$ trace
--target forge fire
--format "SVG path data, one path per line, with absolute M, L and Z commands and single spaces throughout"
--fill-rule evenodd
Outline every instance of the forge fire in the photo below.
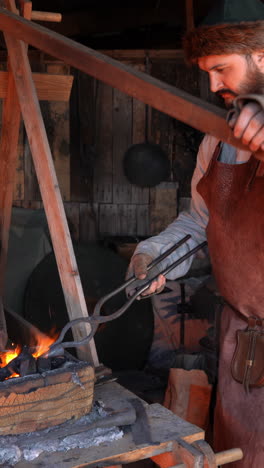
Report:
M 58 337 L 58 333 L 53 331 L 48 335 L 40 334 L 34 337 L 34 344 L 21 346 L 21 344 L 13 347 L 14 348 L 0 353 L 0 382 L 10 378 L 21 377 L 32 374 L 41 373 L 58 368 L 65 363 L 66 359 L 65 356 L 51 358 L 42 356 L 48 352 L 50 347 Z

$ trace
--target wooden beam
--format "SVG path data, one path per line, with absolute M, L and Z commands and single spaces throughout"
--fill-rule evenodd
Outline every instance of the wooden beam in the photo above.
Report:
M 22 16 L 27 19 L 30 20 L 32 15 L 32 1 L 28 0 L 19 0 L 19 4 L 22 11 Z M 15 13 L 15 12 L 13 8 L 11 9 L 12 8 L 9 9 Z
M 33 76 L 34 83 L 36 87 L 38 98 L 39 100 L 58 101 L 69 101 L 72 86 L 73 78 L 72 76 L 58 75 L 59 76 L 38 73 L 34 73 Z M 23 17 L 28 20 L 37 19 L 38 15 L 35 15 L 41 12 L 32 11 L 32 2 L 29 0 L 19 0 L 20 9 L 21 9 Z M 0 72 L 0 98 L 4 98 L 6 96 L 7 84 L 7 72 Z M 14 3 L 11 9 L 11 3 L 8 8 L 15 13 L 19 13 L 16 9 Z M 47 17 L 44 18 L 48 21 Z M 47 15 L 51 15 L 48 12 Z M 61 21 L 61 14 L 60 19 Z
M 32 73 L 33 81 L 36 88 L 37 95 L 39 100 L 56 101 L 61 101 L 68 102 L 70 97 L 71 90 L 73 81 L 73 76 L 69 75 L 58 75 L 43 73 Z M 7 94 L 8 80 L 9 72 L 0 71 L 0 99 L 5 98 Z
M 186 30 L 187 32 L 194 28 L 194 17 L 193 4 L 193 0 L 185 0 L 186 18 Z
M 55 254 L 69 318 L 87 317 L 88 314 L 77 265 L 73 249 L 64 209 L 48 141 L 33 81 L 26 50 L 23 43 L 14 39 L 10 34 L 5 34 L 5 39 L 7 46 L 19 101 L 30 145 L 48 223 Z M 93 339 L 89 344 L 77 350 L 79 357 L 90 361 L 94 366 L 98 366 L 98 359 Z M 78 341 L 86 337 L 90 332 L 91 326 L 83 323 L 73 329 L 74 339 Z M 8 5 L 9 0 L 5 0 Z
M 4 279 L 7 255 L 9 234 L 13 196 L 13 190 L 18 152 L 18 144 L 20 121 L 20 107 L 17 95 L 14 81 L 12 73 L 8 73 L 8 78 L 6 99 L 4 100 L 3 111 L 1 135 L 1 153 L 0 176 L 0 220 L 1 242 L 0 267 L 0 294 L 3 295 Z
M 30 19 L 34 21 L 38 21 L 57 22 L 61 22 L 62 18 L 62 17 L 61 13 L 47 12 L 32 10 L 32 2 L 29 0 L 18 0 L 18 2 L 22 11 L 22 16 L 25 18 Z M 13 9 L 11 11 L 15 12 Z
M 60 13 L 50 12 L 46 12 L 33 10 L 31 19 L 34 21 L 43 21 L 54 22 L 58 23 L 62 21 L 62 16 Z
M 150 60 L 171 60 L 176 61 L 182 63 L 184 62 L 184 54 L 183 49 L 179 49 L 174 49 L 101 49 L 97 51 L 102 54 L 113 58 L 120 61 L 124 61 L 129 63 L 136 62 L 145 62 L 146 56 L 148 56 Z M 43 54 L 40 50 L 34 49 L 29 49 L 28 54 L 30 61 L 39 61 L 41 58 L 45 64 L 46 61 L 52 62 L 59 63 L 63 62 L 48 54 Z M 7 54 L 5 50 L 0 50 L 0 62 L 5 62 L 7 58 Z
M 11 71 L 6 73 L 6 97 L 3 106 L 1 137 L 1 154 L 0 177 L 0 237 L 1 241 L 0 262 L 0 294 L 2 299 L 4 292 L 4 284 L 7 259 L 8 246 L 12 207 L 13 195 L 13 191 L 18 152 L 18 145 L 20 122 L 20 106 L 18 101 L 14 79 Z M 7 333 L 5 316 L 4 312 L 4 308 L 1 301 L 0 314 L 0 335 L 1 339 L 0 348 L 4 348 L 8 337 Z M 13 11 L 17 12 L 15 4 L 12 0 L 12 5 Z M 8 69 L 10 69 L 9 62 Z
M 248 149 L 233 136 L 232 132 L 225 119 L 226 111 L 161 81 L 129 66 L 118 62 L 83 45 L 77 43 L 35 23 L 32 23 L 0 8 L 0 29 L 50 54 L 112 86 L 181 121 L 201 131 L 212 135 L 221 140 L 241 149 Z M 258 156 L 264 158 L 263 151 Z
M 155 60 L 167 60 L 174 61 L 182 63 L 184 62 L 184 54 L 183 49 L 137 49 L 116 49 L 112 50 L 100 50 L 99 52 L 104 55 L 114 58 L 116 60 L 123 61 L 131 63 L 132 62 L 143 62 L 145 65 L 146 57 L 148 57 L 150 61 Z
M 123 8 L 104 5 L 103 15 L 100 7 L 91 8 L 87 7 L 82 10 L 67 12 L 63 12 L 63 21 L 58 24 L 54 23 L 50 26 L 52 30 L 64 35 L 71 37 L 76 36 L 81 36 L 86 37 L 90 35 L 104 33 L 102 34 L 121 32 L 131 29 L 137 29 L 167 24 L 174 27 L 181 27 L 184 20 L 185 14 L 184 2 L 177 2 L 177 5 L 171 7 L 163 6 L 156 8 L 152 6 L 145 6 L 143 1 L 139 8 L 131 7 L 127 7 Z

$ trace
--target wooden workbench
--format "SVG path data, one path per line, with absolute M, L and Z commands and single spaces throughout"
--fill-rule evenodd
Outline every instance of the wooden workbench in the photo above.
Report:
M 74 449 L 64 452 L 44 453 L 32 462 L 18 462 L 14 468 L 83 468 L 87 467 L 92 468 L 96 466 L 109 466 L 129 463 L 158 455 L 167 452 L 172 452 L 180 440 L 184 447 L 186 443 L 190 444 L 198 440 L 204 439 L 204 431 L 197 427 L 183 420 L 159 404 L 153 404 L 149 405 L 145 403 L 147 413 L 150 425 L 152 440 L 155 441 L 154 445 L 141 444 L 136 446 L 128 425 L 124 436 L 118 440 L 85 449 Z M 95 387 L 95 400 L 101 399 L 106 406 L 111 406 L 114 400 L 125 400 L 129 398 L 135 398 L 134 394 L 124 388 L 116 382 L 109 382 Z

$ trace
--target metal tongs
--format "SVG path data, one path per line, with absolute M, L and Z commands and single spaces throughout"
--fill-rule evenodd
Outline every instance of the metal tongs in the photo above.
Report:
M 48 352 L 44 355 L 49 357 L 61 355 L 64 353 L 64 349 L 81 346 L 88 343 L 93 337 L 99 325 L 113 320 L 121 316 L 130 306 L 150 285 L 154 281 L 161 275 L 165 276 L 175 268 L 206 245 L 208 244 L 205 240 L 187 253 L 150 279 L 146 279 L 140 280 L 134 276 L 131 277 L 115 290 L 104 296 L 98 301 L 94 309 L 93 315 L 88 317 L 82 317 L 68 322 L 63 328 L 58 339 L 51 345 Z M 123 306 L 111 315 L 105 316 L 100 316 L 101 309 L 104 303 L 134 283 L 142 283 L 142 285 L 136 288 L 135 291 Z M 69 329 L 82 322 L 87 322 L 91 325 L 91 330 L 88 336 L 80 341 L 63 342 L 65 335 Z M 152 261 L 147 267 L 148 272 L 191 238 L 191 234 L 186 236 L 164 252 L 164 253 Z

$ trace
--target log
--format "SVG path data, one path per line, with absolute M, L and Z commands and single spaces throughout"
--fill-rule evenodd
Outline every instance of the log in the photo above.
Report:
M 12 378 L 0 383 L 0 435 L 15 434 L 19 434 L 27 432 L 31 432 L 60 424 L 72 418 L 78 418 L 90 412 L 92 406 L 94 389 L 94 369 L 85 362 L 74 362 L 65 369 L 56 369 L 40 376 L 39 374 L 27 376 L 20 378 Z

